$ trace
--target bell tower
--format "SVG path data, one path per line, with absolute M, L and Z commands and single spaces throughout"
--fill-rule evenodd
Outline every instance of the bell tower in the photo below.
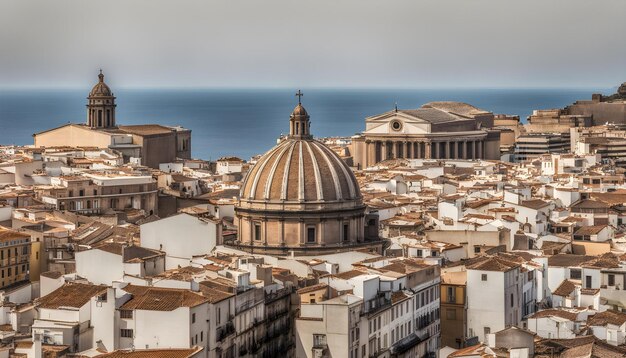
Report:
M 298 98 L 298 105 L 294 109 L 290 117 L 290 138 L 303 139 L 312 139 L 310 132 L 310 118 L 308 114 L 304 108 L 301 104 L 301 98 L 303 94 L 299 89 L 296 95 Z
M 100 71 L 98 83 L 93 87 L 87 98 L 88 100 L 87 108 L 88 112 L 88 119 L 87 124 L 92 128 L 111 128 L 116 126 L 115 119 L 115 98 L 112 92 L 104 81 L 104 76 L 101 69 Z

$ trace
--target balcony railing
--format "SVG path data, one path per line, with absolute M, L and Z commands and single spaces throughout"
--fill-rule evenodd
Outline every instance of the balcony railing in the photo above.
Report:
M 220 327 L 216 330 L 216 340 L 219 342 L 223 341 L 224 339 L 234 333 L 235 333 L 235 327 L 233 322 L 232 321 L 228 321 L 227 323 Z

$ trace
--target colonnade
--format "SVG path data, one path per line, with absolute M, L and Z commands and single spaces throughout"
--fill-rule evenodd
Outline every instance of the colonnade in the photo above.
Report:
M 367 165 L 369 166 L 384 160 L 391 159 L 480 159 L 484 158 L 484 141 L 481 139 L 469 139 L 455 140 L 450 138 L 446 140 L 423 140 L 419 141 L 403 140 L 366 140 L 365 144 L 367 160 Z

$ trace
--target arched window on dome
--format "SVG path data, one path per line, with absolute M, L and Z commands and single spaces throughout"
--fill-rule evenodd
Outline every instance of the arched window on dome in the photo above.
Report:
M 299 135 L 299 124 L 301 123 L 297 122 L 295 123 L 296 125 L 296 129 L 295 131 L 296 135 Z

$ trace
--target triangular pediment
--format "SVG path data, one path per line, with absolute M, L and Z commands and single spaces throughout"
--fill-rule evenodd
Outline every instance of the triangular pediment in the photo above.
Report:
M 379 115 L 366 118 L 366 127 L 365 134 L 388 135 L 405 135 L 430 133 L 431 123 L 418 117 L 417 117 L 401 112 L 392 111 Z

